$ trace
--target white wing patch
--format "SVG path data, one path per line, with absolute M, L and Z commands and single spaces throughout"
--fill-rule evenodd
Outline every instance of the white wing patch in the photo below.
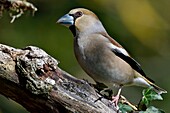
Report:
M 123 54 L 126 56 L 129 56 L 128 52 L 124 49 L 116 46 L 111 43 L 110 42 L 109 47 L 112 49 L 117 49 Z

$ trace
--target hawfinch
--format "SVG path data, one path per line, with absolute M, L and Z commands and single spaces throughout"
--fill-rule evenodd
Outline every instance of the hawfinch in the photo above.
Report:
M 112 100 L 115 104 L 117 106 L 121 91 L 122 87 L 125 86 L 133 85 L 147 87 L 151 87 L 159 94 L 164 93 L 168 92 L 167 91 L 159 87 L 153 83 L 151 79 L 147 78 L 139 63 L 134 60 L 128 53 L 119 43 L 109 36 L 98 17 L 91 11 L 87 9 L 81 8 L 75 8 L 77 9 L 72 9 L 69 13 L 60 18 L 57 22 L 58 23 L 68 27 L 70 29 L 74 36 L 74 51 L 76 58 L 78 62 L 85 72 L 97 82 L 103 83 L 104 84 L 110 88 L 114 87 L 112 86 L 116 86 L 119 88 L 118 93 L 115 97 L 112 97 L 113 100 Z

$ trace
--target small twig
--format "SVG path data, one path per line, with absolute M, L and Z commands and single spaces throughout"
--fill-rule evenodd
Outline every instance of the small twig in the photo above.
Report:
M 137 111 L 138 110 L 136 106 L 130 103 L 125 97 L 121 95 L 120 98 L 121 103 L 129 105 L 133 110 Z

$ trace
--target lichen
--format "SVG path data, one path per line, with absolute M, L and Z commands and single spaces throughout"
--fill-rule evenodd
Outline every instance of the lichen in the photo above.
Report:
M 52 84 L 48 83 L 49 82 L 45 82 L 41 79 L 42 78 L 38 76 L 35 71 L 36 71 L 37 67 L 36 68 L 34 64 L 37 64 L 28 60 L 30 59 L 25 60 L 27 59 L 26 58 L 22 59 L 23 58 L 18 58 L 17 61 L 16 68 L 19 74 L 18 74 L 20 77 L 20 82 L 22 86 L 26 86 L 24 87 L 32 93 L 35 94 L 39 95 L 37 94 L 45 94 L 49 93 L 49 92 L 52 88 Z

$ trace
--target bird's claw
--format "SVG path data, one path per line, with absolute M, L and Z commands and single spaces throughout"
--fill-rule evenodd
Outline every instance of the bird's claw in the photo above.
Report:
M 114 103 L 114 105 L 118 111 L 119 107 L 118 105 L 119 97 L 121 96 L 117 95 L 116 96 L 112 96 L 112 103 Z

